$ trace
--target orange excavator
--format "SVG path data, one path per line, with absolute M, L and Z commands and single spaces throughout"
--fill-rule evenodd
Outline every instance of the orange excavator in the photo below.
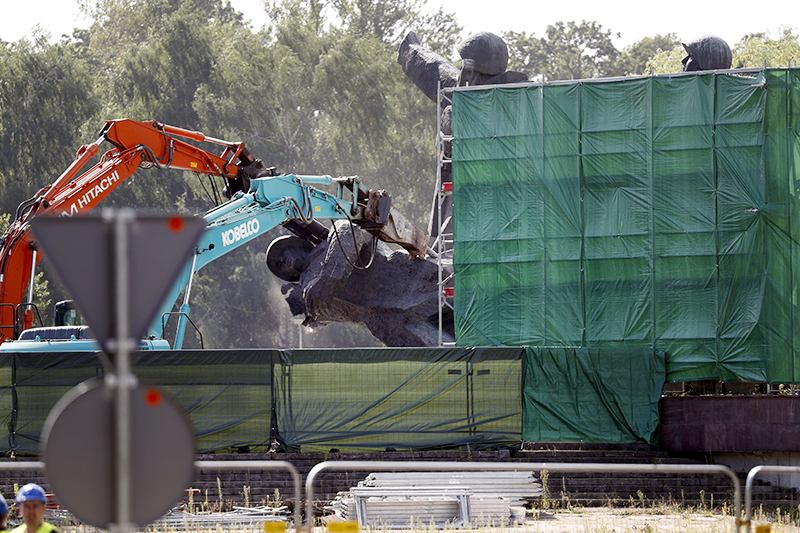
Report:
M 14 220 L 0 239 L 0 342 L 18 337 L 18 332 L 32 327 L 35 307 L 32 302 L 33 276 L 40 257 L 28 223 L 33 217 L 46 214 L 53 216 L 70 216 L 83 214 L 91 210 L 112 191 L 139 168 L 172 168 L 225 178 L 226 184 L 223 193 L 229 198 L 238 191 L 248 192 L 250 179 L 271 175 L 272 170 L 267 168 L 247 151 L 243 143 L 229 142 L 207 136 L 200 132 L 170 126 L 154 121 L 143 122 L 126 119 L 107 121 L 97 141 L 80 148 L 74 161 L 54 183 L 38 191 L 35 196 L 19 205 Z M 180 138 L 201 142 L 205 141 L 224 146 L 222 154 L 218 156 L 197 147 Z M 114 146 L 103 155 L 98 163 L 79 175 L 79 173 L 98 152 L 104 140 Z

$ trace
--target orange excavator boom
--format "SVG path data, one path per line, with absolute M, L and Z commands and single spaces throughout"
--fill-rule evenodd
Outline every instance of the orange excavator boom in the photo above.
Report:
M 33 198 L 21 203 L 16 212 L 15 218 L 0 240 L 0 342 L 16 336 L 19 327 L 17 318 L 21 307 L 30 307 L 32 290 L 26 299 L 25 288 L 31 288 L 35 266 L 41 258 L 29 228 L 31 218 L 45 214 L 51 215 L 70 216 L 83 214 L 91 210 L 140 167 L 174 168 L 203 174 L 220 176 L 226 180 L 227 196 L 240 190 L 247 192 L 250 178 L 262 176 L 265 171 L 263 164 L 249 153 L 242 143 L 228 142 L 203 135 L 203 133 L 167 125 L 154 121 L 136 121 L 128 119 L 119 119 L 106 122 L 97 141 L 80 148 L 73 163 L 50 185 L 40 190 Z M 199 142 L 205 141 L 225 146 L 222 154 L 218 156 L 185 141 L 180 137 Z M 79 173 L 97 153 L 102 142 L 108 142 L 114 147 L 102 156 L 99 162 L 84 172 Z M 32 325 L 33 311 L 26 309 L 22 321 L 22 331 Z

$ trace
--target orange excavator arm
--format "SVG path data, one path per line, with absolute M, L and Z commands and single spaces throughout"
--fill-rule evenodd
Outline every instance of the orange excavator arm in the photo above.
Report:
M 32 218 L 43 214 L 69 216 L 84 214 L 92 209 L 120 184 L 140 167 L 174 168 L 202 174 L 222 176 L 226 181 L 226 196 L 241 190 L 248 192 L 250 178 L 262 176 L 270 172 L 247 151 L 242 143 L 232 143 L 209 137 L 200 132 L 187 130 L 151 121 L 142 122 L 126 119 L 107 121 L 97 142 L 80 147 L 75 160 L 53 184 L 42 189 L 32 198 L 19 205 L 14 220 L 0 239 L 0 342 L 16 336 L 18 310 L 22 305 L 30 303 L 30 294 L 26 300 L 25 290 L 32 282 L 35 266 L 41 258 L 29 228 L 29 223 Z M 183 140 L 178 137 L 200 142 L 207 141 L 226 147 L 221 155 L 217 156 Z M 98 153 L 100 145 L 106 141 L 114 147 L 104 154 L 99 162 L 78 176 L 84 166 Z M 33 318 L 32 311 L 27 310 L 23 319 L 23 330 L 31 326 Z

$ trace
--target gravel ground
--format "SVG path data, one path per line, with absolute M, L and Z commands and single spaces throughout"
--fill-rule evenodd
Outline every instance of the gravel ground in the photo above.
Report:
M 731 513 L 682 511 L 678 509 L 628 509 L 604 507 L 600 508 L 578 508 L 567 511 L 542 512 L 533 517 L 529 516 L 520 524 L 498 528 L 481 528 L 474 530 L 483 533 L 676 533 L 735 533 L 735 524 Z M 755 533 L 755 526 L 771 524 L 771 533 L 800 533 L 800 527 L 770 520 L 762 515 L 753 521 L 751 532 Z M 412 531 L 406 530 L 391 530 L 392 533 L 433 533 L 438 530 L 416 528 Z M 446 529 L 437 531 L 445 533 L 467 530 Z M 326 533 L 324 528 L 314 528 L 314 533 Z M 388 533 L 384 530 L 373 530 L 377 533 Z M 740 527 L 740 532 L 745 532 L 744 527 Z
M 558 533 L 565 532 L 608 533 L 672 533 L 683 532 L 706 533 L 726 533 L 735 531 L 734 520 L 730 513 L 726 515 L 716 512 L 693 512 L 676 510 L 632 509 L 616 509 L 615 508 L 581 508 L 569 511 L 559 511 L 540 514 L 539 518 L 529 518 L 516 529 L 523 533 Z M 773 523 L 771 525 L 771 532 L 800 533 L 800 527 Z M 756 525 L 766 525 L 771 523 L 763 516 L 753 522 L 753 532 Z
M 483 533 L 677 533 L 731 533 L 736 532 L 732 515 L 718 512 L 695 512 L 675 510 L 639 509 L 602 508 L 579 508 L 567 511 L 542 512 L 538 516 L 530 517 L 520 524 L 498 528 L 481 528 L 474 530 Z M 207 525 L 198 529 L 189 528 L 185 533 L 214 533 L 219 532 L 264 533 L 263 524 L 242 525 L 220 524 L 216 528 Z M 756 516 L 751 532 L 755 533 L 755 526 L 771 525 L 771 533 L 800 533 L 800 526 L 788 524 L 773 517 Z M 374 530 L 375 533 L 445 533 L 465 532 L 469 530 L 416 528 L 412 530 Z M 147 533 L 184 533 L 185 528 L 173 524 L 167 527 L 149 526 L 143 530 Z M 102 530 L 82 526 L 61 528 L 64 533 L 106 533 Z M 314 527 L 312 533 L 327 533 L 326 528 Z M 288 529 L 287 533 L 293 533 L 294 529 Z M 740 532 L 746 531 L 741 527 Z M 369 530 L 361 529 L 365 533 Z

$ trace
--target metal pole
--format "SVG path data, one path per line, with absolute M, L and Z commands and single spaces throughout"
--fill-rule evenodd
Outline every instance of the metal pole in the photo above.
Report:
M 33 297 L 34 283 L 36 263 L 37 254 L 37 250 L 35 249 L 33 250 L 32 263 L 30 277 L 28 299 L 29 303 L 33 301 Z
M 295 467 L 291 463 L 284 461 L 194 461 L 195 468 L 200 469 L 222 469 L 220 468 L 245 470 L 246 469 L 279 470 L 286 470 L 290 472 L 293 478 L 294 496 L 294 518 L 295 530 L 299 531 L 302 525 L 301 512 L 301 498 L 300 496 L 302 487 L 300 474 Z
M 443 252 L 443 226 L 441 218 L 442 216 L 443 187 L 442 178 L 442 160 L 444 156 L 444 144 L 441 137 L 441 104 L 442 92 L 441 81 L 437 86 L 437 116 L 436 129 L 437 161 L 437 187 L 436 198 L 437 210 L 436 221 L 438 226 L 437 233 L 437 256 L 438 278 L 438 346 L 443 347 L 443 303 L 444 295 L 442 254 Z
M 7 470 L 45 470 L 45 463 L 40 461 L 7 461 L 9 462 L 2 461 L 0 464 L 0 471 Z
M 181 350 L 184 339 L 188 314 L 190 312 L 189 299 L 195 271 L 198 253 L 196 251 L 193 255 L 189 278 L 185 291 L 184 301 L 180 309 L 181 314 L 178 315 L 178 324 L 175 337 L 174 350 Z
M 711 473 L 729 476 L 734 486 L 735 532 L 739 532 L 741 513 L 741 487 L 739 479 L 731 469 L 722 465 L 652 464 L 562 463 L 541 463 L 537 462 L 523 463 L 513 463 L 436 462 L 372 461 L 327 461 L 313 466 L 306 479 L 306 496 L 307 502 L 305 531 L 310 531 L 313 524 L 313 484 L 317 475 L 324 470 L 349 471 L 375 470 L 380 471 L 534 471 L 547 470 L 564 472 L 661 473 Z
M 116 392 L 115 397 L 115 438 L 116 460 L 115 464 L 116 482 L 116 522 L 113 529 L 121 533 L 126 533 L 132 529 L 131 516 L 131 405 L 130 398 L 134 380 L 130 370 L 130 354 L 132 349 L 130 335 L 129 296 L 129 251 L 128 240 L 130 227 L 135 218 L 135 213 L 128 208 L 109 213 L 104 211 L 104 217 L 113 217 L 114 229 L 114 260 L 115 270 L 114 285 L 116 320 L 116 334 L 108 351 L 115 354 L 114 363 Z
M 800 467 L 788 466 L 777 466 L 759 465 L 750 470 L 746 479 L 745 488 L 745 517 L 743 523 L 745 529 L 745 533 L 749 533 L 751 530 L 752 506 L 752 495 L 753 483 L 756 477 L 762 472 L 769 473 L 777 473 L 800 474 Z

